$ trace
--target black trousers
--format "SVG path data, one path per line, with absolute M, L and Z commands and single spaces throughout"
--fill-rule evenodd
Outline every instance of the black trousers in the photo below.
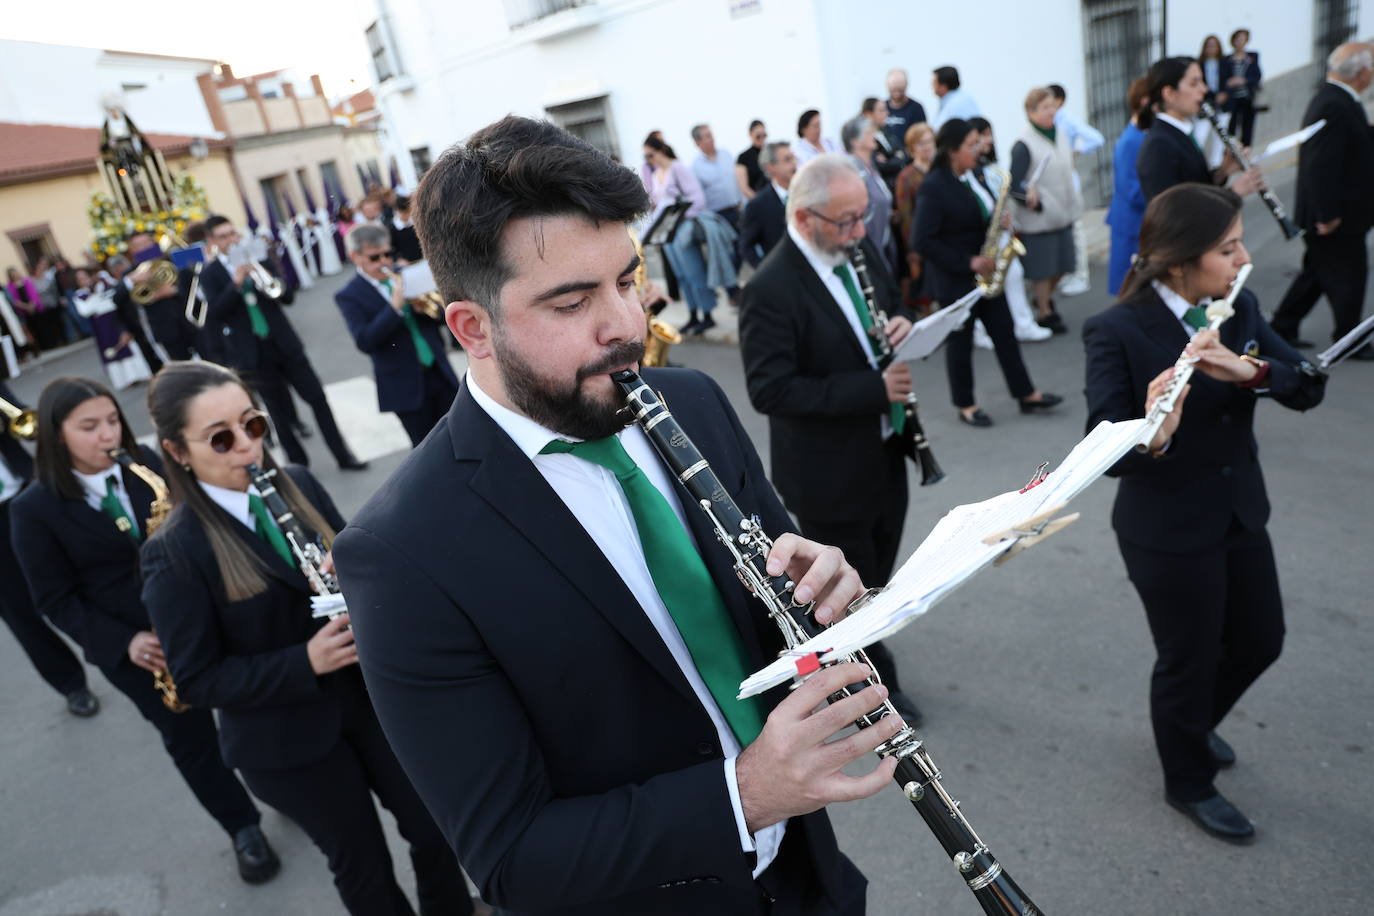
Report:
M 279 419 L 273 425 L 282 446 L 291 462 L 308 467 L 309 458 L 289 422 L 283 419 L 295 416 L 295 411 L 290 402 L 290 388 L 294 390 L 311 408 L 324 441 L 337 461 L 342 464 L 352 461 L 353 457 L 344 440 L 327 401 L 323 387 L 304 351 L 288 352 L 282 350 L 272 337 L 259 342 L 258 368 L 245 374 L 248 381 L 260 394 L 268 411 Z
M 886 478 L 884 488 L 889 495 L 876 517 L 844 522 L 822 521 L 797 517 L 802 536 L 820 543 L 838 547 L 843 551 L 846 559 L 858 572 L 865 587 L 882 587 L 891 578 L 898 552 L 908 501 L 905 456 L 900 436 L 892 435 L 884 444 L 886 455 Z M 895 660 L 889 649 L 880 641 L 870 645 L 866 651 L 884 683 L 893 691 L 901 690 L 895 667 Z
M 1300 324 L 1313 308 L 1321 295 L 1325 294 L 1331 306 L 1335 324 L 1332 340 L 1338 339 L 1358 325 L 1363 307 L 1368 269 L 1368 257 L 1364 233 L 1338 233 L 1325 236 L 1317 235 L 1313 229 L 1303 236 L 1305 251 L 1301 270 L 1294 279 L 1274 315 L 1271 324 L 1276 332 L 1289 339 L 1297 337 Z
M 1250 146 L 1253 138 L 1253 130 L 1256 113 L 1254 107 L 1254 101 L 1252 95 L 1242 98 L 1232 100 L 1232 108 L 1228 123 L 1227 132 L 1238 139 L 1243 146 Z
M 972 307 L 970 320 L 950 334 L 945 344 L 946 366 L 952 402 L 958 409 L 975 406 L 972 358 L 974 320 L 981 320 L 993 342 L 996 355 L 1012 398 L 1023 399 L 1033 393 L 1035 389 L 1022 359 L 1020 349 L 1014 333 L 1014 326 L 1005 297 L 999 296 L 981 300 Z
M 1151 677 L 1151 717 L 1168 793 L 1182 801 L 1198 801 L 1211 796 L 1216 771 L 1205 740 L 1259 675 L 1280 655 L 1284 634 L 1282 605 L 1272 548 L 1266 531 L 1251 532 L 1234 523 L 1231 533 L 1214 548 L 1190 554 L 1165 554 L 1118 540 L 1127 571 L 1144 604 L 1158 654 Z
M 424 393 L 420 406 L 412 410 L 395 412 L 414 446 L 418 446 L 439 419 L 447 413 L 458 391 L 443 373 L 434 365 L 423 372 Z M 447 358 L 442 351 L 435 355 L 439 359 Z
M 261 817 L 252 800 L 231 769 L 224 764 L 219 747 L 218 732 L 212 713 L 205 709 L 191 709 L 181 713 L 173 713 L 165 707 L 153 682 L 153 675 L 125 658 L 115 665 L 101 669 L 106 678 L 132 701 L 139 711 L 160 733 L 164 747 L 188 786 L 202 806 L 230 836 L 245 827 L 258 824 Z
M 284 770 L 243 770 L 243 777 L 254 794 L 299 824 L 325 855 L 344 906 L 352 916 L 413 916 L 414 911 L 395 879 L 392 862 L 373 800 L 373 793 L 395 817 L 399 831 L 408 843 L 417 881 L 417 894 L 421 916 L 462 916 L 474 910 L 457 859 L 415 791 L 388 744 L 358 678 L 355 685 L 332 679 L 344 697 L 344 724 L 340 741 L 324 758 L 308 765 Z
M 8 516 L 9 502 L 0 503 L 0 584 L 0 614 L 41 677 L 55 690 L 64 696 L 88 685 L 84 666 L 67 644 L 46 622 L 34 607 L 23 575 L 13 550 Z

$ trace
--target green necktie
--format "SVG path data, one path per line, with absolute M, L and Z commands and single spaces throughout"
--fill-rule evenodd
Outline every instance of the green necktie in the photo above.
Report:
M 1194 306 L 1187 309 L 1183 315 L 1183 321 L 1194 329 L 1201 330 L 1207 327 L 1208 323 L 1206 307 L 1200 306 Z
M 984 221 L 990 220 L 990 212 L 987 205 L 980 194 L 974 189 L 973 184 L 974 179 L 967 173 L 963 176 L 962 180 L 969 189 L 971 194 L 975 198 Z
M 136 543 L 141 542 L 141 534 L 136 523 L 130 518 L 116 492 L 116 477 L 112 474 L 106 477 L 107 486 L 106 493 L 101 502 L 102 509 L 114 522 L 119 531 L 128 535 Z
M 741 638 L 734 627 L 727 608 L 705 564 L 668 501 L 631 459 L 617 437 L 579 442 L 551 441 L 540 454 L 569 453 L 613 471 L 631 508 L 648 569 L 659 594 L 684 641 L 703 680 L 741 745 L 748 746 L 761 732 L 765 715 L 757 698 L 737 700 L 739 684 L 750 674 Z
M 834 271 L 844 285 L 865 334 L 872 340 L 873 326 L 873 318 L 845 264 L 835 266 Z M 892 403 L 888 406 L 892 428 L 899 434 L 904 431 L 906 417 L 904 404 Z
M 263 501 L 259 495 L 249 492 L 249 508 L 256 521 L 255 532 L 260 538 L 267 542 L 286 563 L 290 568 L 297 568 L 294 556 L 287 540 L 268 512 Z
M 415 319 L 411 305 L 408 303 L 404 304 L 400 313 L 412 340 L 418 360 L 423 368 L 428 369 L 435 363 L 435 356 L 432 348 L 424 338 Z M 391 282 L 389 278 L 379 281 L 390 294 L 392 290 Z
M 249 315 L 252 332 L 258 339 L 266 339 L 269 335 L 269 329 L 267 321 L 258 303 L 256 294 L 251 280 L 246 279 L 241 289 L 241 294 Z

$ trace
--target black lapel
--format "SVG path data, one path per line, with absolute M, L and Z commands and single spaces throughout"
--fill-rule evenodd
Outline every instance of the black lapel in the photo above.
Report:
M 114 544 L 119 544 L 125 548 L 137 552 L 139 545 L 126 533 L 119 531 L 114 520 L 102 509 L 92 508 L 83 498 L 73 499 L 60 499 L 64 512 L 71 521 Z
M 1211 169 L 1206 157 L 1192 135 L 1177 128 L 1166 122 L 1162 122 L 1175 136 L 1175 142 L 1191 156 L 1196 162 L 1200 163 L 1203 171 L 1210 174 Z
M 1132 308 L 1142 326 L 1153 341 L 1176 358 L 1181 354 L 1183 349 L 1189 342 L 1189 337 L 1179 320 L 1152 288 L 1148 288 L 1132 303 Z
M 695 701 L 697 696 L 636 598 L 589 535 L 535 467 L 491 417 L 477 405 L 464 381 L 448 417 L 456 459 L 481 462 L 469 482 L 469 487 L 516 530 L 568 582 L 684 697 Z
M 856 337 L 852 327 L 840 311 L 840 307 L 810 264 L 805 255 L 792 239 L 789 233 L 785 232 L 780 244 L 787 246 L 784 253 L 790 261 L 793 274 L 799 278 L 813 309 L 831 322 L 841 339 L 845 340 L 855 355 L 867 366 L 869 358 Z
M 296 567 L 282 559 L 267 541 L 257 535 L 255 530 L 245 525 L 217 504 L 213 504 L 213 510 L 219 514 L 220 518 L 265 565 L 267 572 L 284 583 L 306 594 L 313 594 L 308 582 Z

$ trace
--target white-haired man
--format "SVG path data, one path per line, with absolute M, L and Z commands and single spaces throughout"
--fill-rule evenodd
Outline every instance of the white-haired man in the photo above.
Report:
M 906 456 L 909 444 L 902 408 L 912 388 L 910 368 L 905 362 L 879 369 L 874 334 L 882 334 L 895 346 L 912 328 L 883 256 L 866 237 L 864 222 L 870 211 L 870 192 L 858 169 L 846 155 L 824 154 L 811 159 L 793 178 L 786 203 L 787 231 L 745 287 L 740 318 L 740 344 L 752 406 L 770 418 L 771 478 L 788 509 L 796 516 L 804 536 L 840 547 L 867 586 L 880 586 L 889 581 L 895 562 L 907 506 Z M 920 712 L 900 690 L 891 653 L 879 642 L 869 650 L 896 707 L 912 725 L 920 720 Z M 861 248 L 878 305 L 890 318 L 885 328 L 875 328 L 851 261 L 854 248 Z

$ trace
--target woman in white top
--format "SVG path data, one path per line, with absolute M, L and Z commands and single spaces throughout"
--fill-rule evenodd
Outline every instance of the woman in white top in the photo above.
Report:
M 817 155 L 840 152 L 840 148 L 834 140 L 821 136 L 821 122 L 819 110 L 809 109 L 800 116 L 797 129 L 798 141 L 792 148 L 799 168 Z

